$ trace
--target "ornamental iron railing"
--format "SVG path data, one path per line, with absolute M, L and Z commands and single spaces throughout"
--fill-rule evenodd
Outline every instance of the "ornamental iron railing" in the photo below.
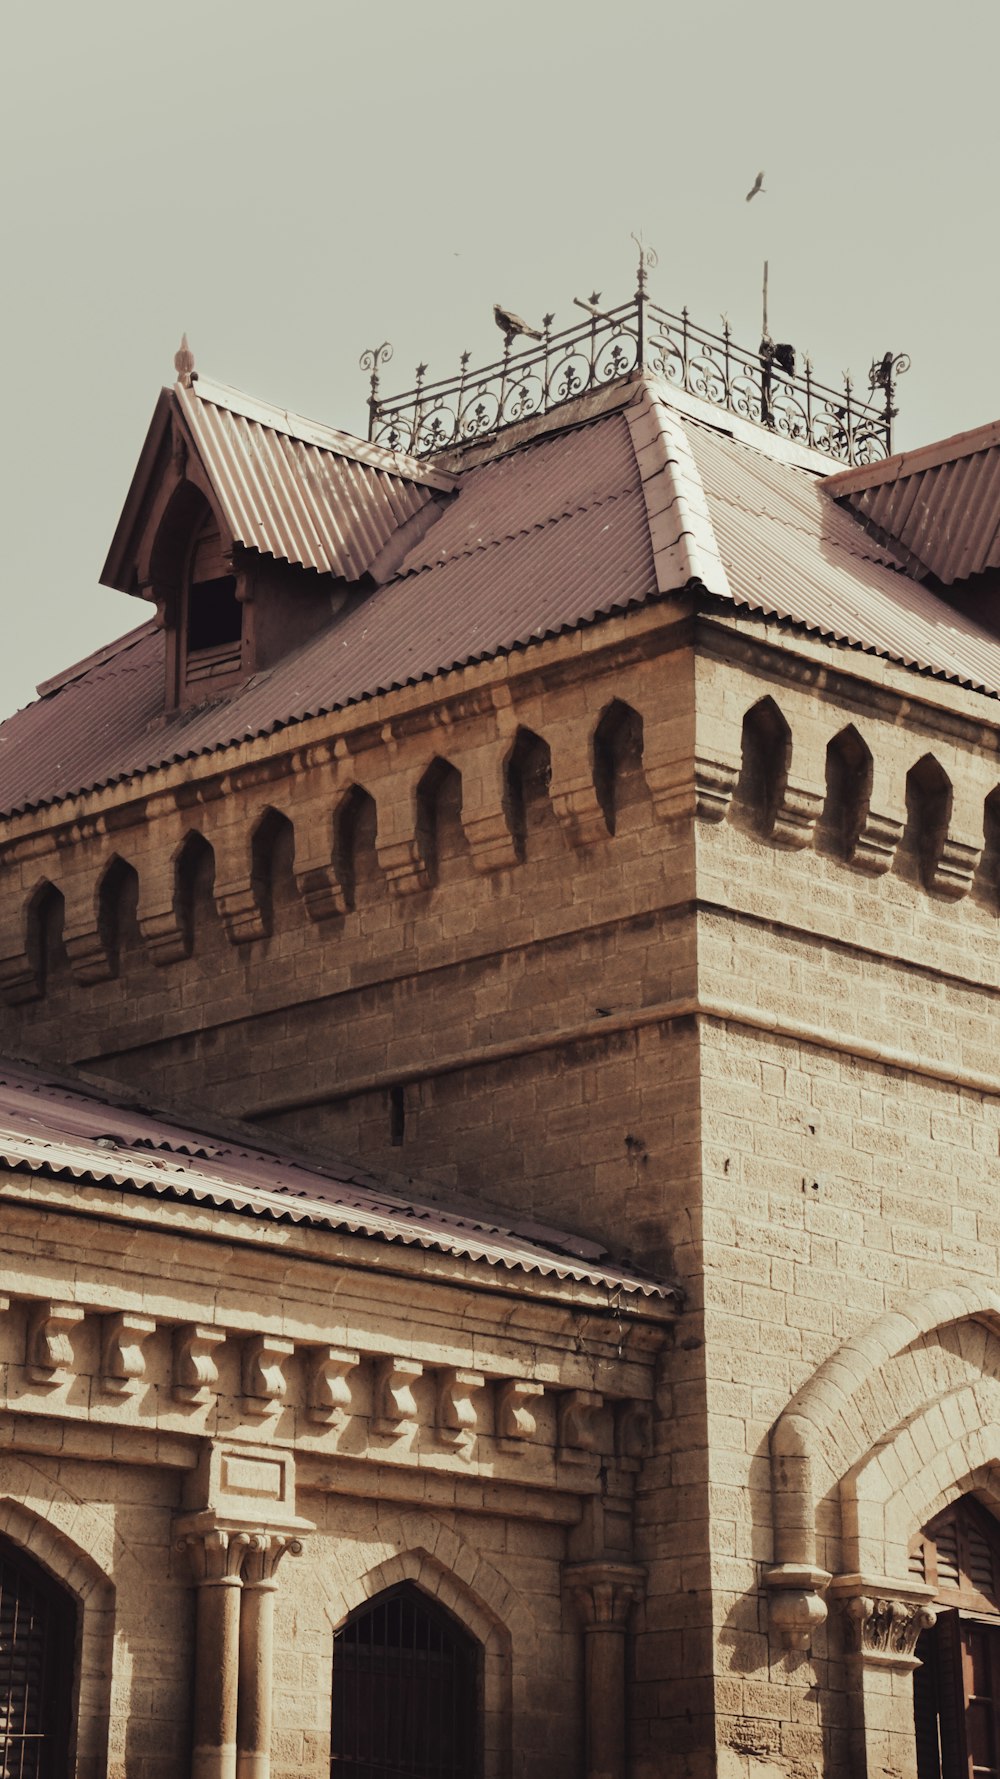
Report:
M 380 394 L 380 374 L 394 350 L 388 341 L 364 352 L 359 364 L 370 375 L 369 440 L 419 457 L 472 444 L 537 414 L 544 414 L 585 393 L 610 386 L 641 370 L 660 376 L 675 387 L 847 464 L 867 464 L 891 455 L 896 379 L 910 367 L 907 355 L 888 352 L 871 363 L 868 380 L 869 400 L 860 399 L 848 374 L 839 389 L 817 382 L 807 357 L 798 370 L 793 347 L 773 342 L 766 331 L 756 352 L 735 345 L 726 317 L 718 334 L 694 325 L 685 307 L 678 316 L 660 307 L 646 294 L 647 270 L 656 260 L 647 249 L 641 252 L 637 292 L 630 301 L 608 308 L 600 306 L 600 292 L 573 301 L 587 317 L 561 332 L 552 332 L 553 315 L 545 315 L 539 338 L 515 352 L 514 340 L 526 338 L 516 317 L 509 317 L 502 357 L 473 371 L 469 352 L 462 353 L 458 376 L 428 383 L 426 364 L 418 365 L 414 387 L 387 399 Z

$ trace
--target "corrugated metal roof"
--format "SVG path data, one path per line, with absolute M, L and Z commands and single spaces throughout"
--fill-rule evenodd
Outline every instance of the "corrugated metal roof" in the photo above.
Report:
M 899 545 L 917 574 L 932 574 L 946 587 L 989 569 L 1000 568 L 1000 428 L 996 425 L 942 446 L 944 461 L 934 461 L 932 453 L 913 453 L 876 466 L 877 474 L 857 470 L 830 478 L 828 493 L 849 506 L 860 518 Z M 966 454 L 956 455 L 947 448 L 966 442 Z M 993 441 L 983 448 L 973 449 L 985 437 Z
M 457 496 L 407 557 L 393 581 L 348 603 L 325 630 L 282 662 L 212 703 L 163 716 L 164 638 L 149 625 L 50 684 L 55 689 L 0 726 L 0 812 L 32 807 L 241 741 L 596 620 L 658 595 L 648 513 L 668 526 L 671 492 L 641 480 L 625 414 L 617 409 L 561 432 L 545 434 L 463 472 Z M 672 424 L 685 427 L 734 604 L 804 626 L 816 634 L 999 696 L 1000 642 L 894 566 L 896 557 L 867 535 L 863 526 L 824 494 L 822 478 L 769 454 L 766 433 L 754 446 L 730 435 L 724 417 L 707 408 L 705 423 L 675 413 Z M 649 379 L 651 398 L 670 406 L 670 385 Z M 722 575 L 713 592 L 727 597 Z
M 705 426 L 688 422 L 688 430 L 735 603 L 800 625 L 817 634 L 996 695 L 1000 694 L 1000 642 L 898 568 L 887 566 L 894 558 L 872 541 L 852 517 L 824 495 L 824 481 L 780 463 Z
M 505 1226 L 473 1211 L 464 1214 L 409 1198 L 345 1163 L 325 1166 L 278 1149 L 264 1149 L 224 1128 L 199 1127 L 139 1108 L 127 1095 L 60 1078 L 36 1066 L 0 1059 L 0 1165 L 14 1171 L 29 1171 L 203 1204 L 280 1221 L 303 1223 L 447 1253 L 478 1262 L 669 1302 L 679 1296 L 678 1288 L 616 1265 L 597 1243 L 536 1225 Z
M 207 751 L 530 642 L 641 600 L 656 589 L 644 504 L 625 419 L 614 414 L 561 437 L 530 446 L 468 473 L 458 496 L 392 582 L 347 606 L 321 635 L 223 700 L 163 717 L 164 637 L 150 624 L 124 639 L 119 650 L 79 675 L 64 676 L 61 687 L 0 725 L 0 811 L 33 806 Z M 443 564 L 426 564 L 432 537 Z M 457 510 L 480 516 L 471 532 Z
M 200 378 L 161 393 L 101 577 L 102 583 L 126 592 L 134 592 L 132 545 L 151 479 L 155 477 L 162 447 L 172 425 L 181 423 L 199 456 L 234 542 L 275 558 L 355 582 L 366 573 L 383 547 L 405 522 L 457 485 L 454 475 L 245 396 L 222 385 Z
M 392 535 L 434 498 L 436 488 L 453 486 L 453 478 L 427 477 L 416 462 L 405 477 L 397 466 L 412 463 L 386 452 L 381 464 L 349 454 L 346 437 L 330 433 L 327 442 L 320 442 L 324 429 L 312 428 L 312 437 L 299 434 L 246 410 L 241 398 L 199 379 L 191 388 L 178 385 L 175 395 L 236 542 L 273 557 L 352 581 L 360 579 Z

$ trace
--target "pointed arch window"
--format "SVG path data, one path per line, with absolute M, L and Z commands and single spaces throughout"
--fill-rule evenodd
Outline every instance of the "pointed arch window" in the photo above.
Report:
M 67 1779 L 76 1618 L 74 1600 L 36 1562 L 9 1542 L 0 1539 L 0 1779 Z
M 914 1673 L 914 1709 L 918 1779 L 1000 1779 L 1000 1526 L 975 1498 L 965 1498 L 931 1521 L 914 1540 L 910 1552 L 911 1574 L 935 1588 L 938 1616 L 935 1627 L 921 1636 L 915 1653 L 921 1665 Z
M 354 1612 L 336 1635 L 334 1644 L 331 1779 L 476 1779 L 480 1771 L 479 1646 L 456 1620 L 409 1582 L 381 1594 Z

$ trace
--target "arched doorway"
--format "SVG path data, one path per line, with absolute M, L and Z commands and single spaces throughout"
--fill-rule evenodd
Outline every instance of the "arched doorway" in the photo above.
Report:
M 352 1613 L 334 1639 L 331 1779 L 476 1779 L 480 1769 L 479 1645 L 450 1614 L 408 1581 L 381 1594 Z
M 22 1550 L 0 1537 L 0 1779 L 66 1779 L 68 1768 L 71 1701 L 73 1684 L 76 1612 L 74 1599 Z
M 913 1685 L 918 1779 L 1000 1779 L 1000 1525 L 975 1498 L 965 1497 L 932 1520 L 911 1544 L 910 1573 L 935 1588 L 937 1624 L 921 1636 L 915 1651 L 921 1665 L 915 1672 Z

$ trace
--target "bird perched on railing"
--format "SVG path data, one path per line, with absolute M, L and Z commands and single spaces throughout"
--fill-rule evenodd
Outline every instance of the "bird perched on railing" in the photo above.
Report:
M 529 324 L 513 312 L 498 304 L 494 304 L 494 315 L 496 324 L 504 334 L 506 345 L 510 346 L 515 338 L 522 335 L 538 341 L 543 339 L 543 333 Z
M 749 202 L 759 193 L 764 191 L 764 170 L 757 173 L 754 183 L 751 189 L 746 195 L 746 201 Z

